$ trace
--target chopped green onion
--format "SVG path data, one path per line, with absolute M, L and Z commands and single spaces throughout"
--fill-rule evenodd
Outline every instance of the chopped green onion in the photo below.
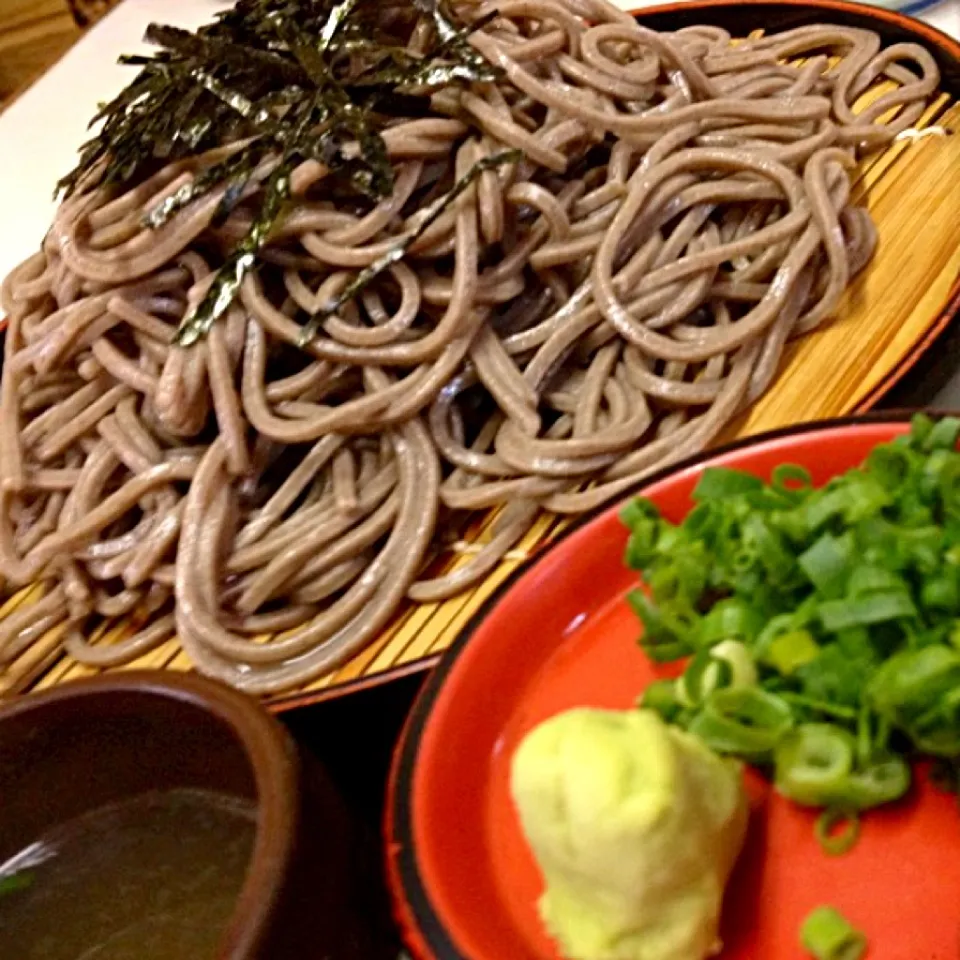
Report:
M 890 593 L 901 594 L 909 599 L 909 586 L 902 576 L 895 572 L 870 563 L 863 563 L 855 568 L 851 573 L 847 587 L 848 594 L 852 597 L 862 597 Z
M 669 722 L 678 714 L 682 707 L 677 695 L 677 684 L 675 680 L 663 679 L 654 682 L 647 686 L 640 699 L 639 706 L 656 712 Z
M 820 652 L 820 647 L 809 631 L 801 629 L 781 634 L 770 641 L 765 653 L 764 660 L 785 676 L 790 676 L 800 668 L 816 659 Z
M 811 473 L 804 468 L 794 464 L 783 464 L 778 466 L 772 471 L 771 480 L 771 486 L 779 492 L 798 493 L 809 491 L 813 487 Z
M 787 690 L 783 690 L 777 694 L 790 705 L 839 720 L 849 721 L 855 718 L 857 712 L 853 708 L 847 707 L 810 697 Z
M 899 757 L 892 756 L 874 760 L 868 756 L 862 770 L 856 768 L 857 761 L 861 759 L 862 747 L 851 732 L 834 724 L 800 724 L 785 736 L 775 751 L 775 784 L 780 793 L 802 805 L 860 811 L 891 802 L 903 796 L 909 788 L 911 780 L 910 767 Z
M 898 591 L 857 598 L 824 601 L 820 606 L 819 616 L 824 629 L 835 632 L 855 626 L 874 624 L 906 617 L 916 617 L 916 609 L 908 593 Z
M 795 560 L 791 551 L 786 546 L 782 537 L 773 526 L 757 514 L 752 514 L 743 524 L 742 532 L 744 544 L 755 552 L 757 559 L 774 582 L 782 584 L 788 581 L 795 569 Z
M 824 811 L 817 820 L 815 828 L 815 834 L 824 852 L 830 856 L 841 856 L 849 852 L 855 846 L 860 834 L 860 821 L 858 812 L 850 812 L 835 808 L 831 808 Z
M 920 594 L 920 602 L 925 609 L 943 611 L 954 615 L 960 612 L 960 585 L 956 576 L 945 574 L 930 580 L 923 584 Z
M 645 527 L 650 524 L 657 527 L 660 519 L 658 511 L 650 501 L 638 498 L 630 501 L 622 509 L 620 513 L 620 521 L 632 531 L 638 526 Z
M 887 759 L 873 763 L 865 769 L 851 775 L 848 793 L 853 805 L 857 810 L 864 810 L 895 801 L 905 795 L 911 785 L 911 773 L 909 765 L 900 757 L 891 756 Z
M 663 517 L 650 501 L 638 500 L 624 508 L 623 519 L 631 530 L 626 562 L 642 574 L 644 586 L 629 598 L 645 626 L 641 644 L 659 663 L 693 656 L 680 679 L 650 695 L 662 714 L 717 749 L 749 762 L 772 763 L 778 789 L 799 802 L 828 809 L 859 811 L 899 799 L 911 788 L 910 758 L 914 751 L 960 763 L 960 422 L 921 415 L 914 419 L 910 432 L 875 447 L 863 463 L 815 488 L 808 470 L 787 463 L 776 467 L 768 484 L 752 474 L 722 467 L 705 470 L 695 488 L 693 509 L 677 524 Z
M 860 960 L 866 952 L 867 944 L 865 936 L 855 928 L 834 908 L 827 906 L 817 908 L 807 917 L 802 926 L 800 936 L 802 947 L 816 960 Z
M 851 492 L 849 488 L 842 487 L 827 491 L 817 498 L 811 500 L 807 506 L 806 515 L 807 526 L 811 533 L 818 530 L 834 517 L 842 515 L 851 503 Z
M 913 462 L 913 456 L 910 451 L 894 447 L 878 446 L 868 456 L 868 462 L 871 472 L 883 486 L 889 489 L 894 489 L 900 486 L 909 475 Z
M 764 485 L 760 478 L 737 470 L 719 467 L 711 467 L 705 469 L 696 486 L 692 496 L 695 501 L 720 500 L 762 490 Z
M 708 613 L 700 620 L 698 628 L 698 640 L 700 646 L 712 646 L 724 640 L 743 640 L 752 641 L 758 634 L 763 626 L 764 619 L 760 612 L 739 598 L 732 597 L 718 601 Z
M 873 734 L 871 728 L 871 711 L 867 705 L 863 703 L 857 718 L 856 741 L 856 747 L 857 763 L 862 764 L 867 763 L 873 751 Z
M 714 750 L 757 762 L 768 759 L 781 739 L 793 724 L 793 716 L 789 707 L 781 698 L 755 687 L 727 688 L 716 691 L 707 698 L 701 710 L 691 721 L 688 729 Z
M 911 428 L 909 434 L 896 439 L 904 445 L 916 449 L 922 449 L 934 426 L 933 418 L 922 412 L 915 413 L 911 420 Z
M 960 462 L 955 457 L 941 472 L 938 479 L 938 491 L 942 504 L 944 514 L 950 518 L 955 518 L 960 510 Z
M 941 756 L 960 754 L 960 748 L 950 749 L 960 734 L 960 717 L 952 706 L 954 693 L 960 688 L 960 652 L 942 643 L 913 650 L 902 651 L 889 659 L 873 674 L 867 689 L 867 696 L 874 709 L 891 724 L 923 738 L 927 750 Z M 935 743 L 938 723 L 941 728 L 939 733 L 945 740 L 944 747 L 930 751 Z
M 711 651 L 705 650 L 694 656 L 683 675 L 678 680 L 676 684 L 677 698 L 684 707 L 690 708 L 699 706 L 708 696 L 718 689 L 730 686 L 733 676 L 733 670 L 729 664 L 714 658 Z
M 854 763 L 855 739 L 848 731 L 830 724 L 802 724 L 789 732 L 777 746 L 774 759 L 776 788 L 782 794 L 802 805 L 819 807 L 841 805 L 847 798 L 849 779 Z
M 759 680 L 755 663 L 747 645 L 738 640 L 725 640 L 713 647 L 710 651 L 711 656 L 718 661 L 729 664 L 732 672 L 729 685 L 733 687 L 747 687 L 756 685 Z
M 692 658 L 684 673 L 675 683 L 676 698 L 684 707 L 691 708 L 699 707 L 714 691 L 725 688 L 754 686 L 757 682 L 757 671 L 751 655 L 745 644 L 736 640 L 725 640 L 709 649 L 702 650 Z
M 817 590 L 825 597 L 837 597 L 842 596 L 846 584 L 850 578 L 855 552 L 853 538 L 849 535 L 838 537 L 828 532 L 820 536 L 797 560 L 800 567 Z
M 640 590 L 633 590 L 627 596 L 628 602 L 644 625 L 643 646 L 649 656 L 657 662 L 667 662 L 678 659 L 693 652 L 693 645 L 690 639 L 690 628 L 679 616 L 656 605 Z
M 954 450 L 957 445 L 958 437 L 960 437 L 960 419 L 953 417 L 943 417 L 933 424 L 923 443 L 923 450 L 932 451 L 939 449 L 948 450 Z
M 915 743 L 921 750 L 934 756 L 954 757 L 960 755 L 960 689 L 954 689 L 944 695 L 927 711 L 919 716 L 909 727 L 911 735 Z

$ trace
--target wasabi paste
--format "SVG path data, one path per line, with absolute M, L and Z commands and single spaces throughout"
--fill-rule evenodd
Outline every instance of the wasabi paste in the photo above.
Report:
M 693 736 L 666 724 L 657 713 L 645 710 L 613 711 L 581 708 L 552 717 L 528 734 L 513 756 L 511 790 L 525 834 L 543 874 L 546 886 L 538 906 L 544 924 L 568 960 L 702 960 L 720 949 L 718 930 L 724 889 L 746 834 L 748 807 L 739 764 L 716 755 Z

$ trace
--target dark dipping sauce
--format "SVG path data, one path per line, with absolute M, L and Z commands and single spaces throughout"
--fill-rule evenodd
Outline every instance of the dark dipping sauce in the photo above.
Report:
M 204 790 L 178 789 L 144 794 L 93 811 L 50 830 L 0 867 L 0 958 L 7 960 L 212 960 L 233 911 L 251 857 L 256 829 L 256 806 L 250 801 Z

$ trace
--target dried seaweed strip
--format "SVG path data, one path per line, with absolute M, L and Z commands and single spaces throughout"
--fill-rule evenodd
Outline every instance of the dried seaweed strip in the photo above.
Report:
M 225 188 L 215 219 L 222 220 L 242 197 L 252 172 L 273 151 L 282 159 L 259 198 L 252 228 L 222 266 L 207 296 L 180 326 L 179 343 L 194 343 L 229 306 L 242 280 L 282 216 L 292 170 L 300 162 L 311 158 L 324 164 L 362 201 L 377 203 L 392 193 L 395 177 L 381 132 L 395 118 L 428 113 L 428 93 L 439 85 L 493 80 L 497 73 L 467 42 L 476 25 L 461 27 L 435 0 L 419 0 L 415 7 L 433 18 L 436 34 L 432 48 L 420 59 L 392 43 L 370 38 L 368 8 L 354 0 L 243 0 L 194 34 L 171 26 L 150 25 L 145 39 L 161 48 L 152 57 L 127 57 L 123 62 L 141 67 L 141 72 L 121 94 L 101 109 L 93 123 L 103 123 L 100 132 L 83 146 L 79 166 L 60 181 L 57 189 L 68 196 L 95 176 L 102 185 L 124 185 L 152 172 L 159 164 L 245 139 L 249 141 L 230 157 L 205 169 L 145 216 L 145 225 L 158 229 L 177 213 L 215 189 Z M 340 69 L 339 60 L 349 63 L 362 48 L 361 67 Z

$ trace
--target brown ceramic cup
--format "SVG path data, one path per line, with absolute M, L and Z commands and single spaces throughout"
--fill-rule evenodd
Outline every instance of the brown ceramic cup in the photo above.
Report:
M 248 874 L 218 953 L 218 960 L 356 960 L 397 956 L 378 901 L 375 861 L 360 828 L 351 819 L 332 782 L 313 759 L 302 755 L 283 726 L 252 699 L 217 683 L 193 676 L 154 672 L 128 672 L 77 682 L 23 698 L 0 710 L 0 863 L 53 826 L 103 805 L 149 790 L 180 788 L 209 789 L 255 800 L 258 811 L 257 833 Z

